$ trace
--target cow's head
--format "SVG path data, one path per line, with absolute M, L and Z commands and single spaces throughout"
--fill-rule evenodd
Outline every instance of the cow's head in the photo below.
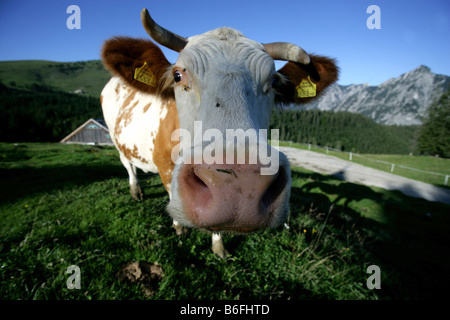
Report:
M 318 97 L 323 90 L 337 79 L 337 68 L 332 59 L 308 54 L 298 46 L 288 43 L 262 44 L 249 39 L 234 29 L 221 28 L 185 39 L 166 30 L 155 23 L 144 8 L 141 15 L 145 29 L 156 42 L 180 53 L 175 64 L 171 65 L 156 45 L 149 41 L 126 38 L 111 39 L 104 47 L 103 56 L 106 66 L 120 75 L 132 85 L 143 91 L 159 95 L 164 99 L 175 98 L 179 118 L 180 134 L 187 132 L 192 140 L 183 136 L 180 144 L 183 156 L 174 168 L 171 185 L 171 199 L 167 209 L 172 217 L 186 226 L 201 228 L 216 232 L 231 231 L 245 233 L 268 227 L 275 227 L 284 222 L 289 212 L 290 178 L 290 167 L 285 155 L 268 146 L 263 129 L 268 129 L 272 109 L 281 104 L 305 103 Z M 134 73 L 146 63 L 148 70 L 147 77 L 152 78 L 147 84 L 135 79 Z M 201 158 L 186 157 L 194 147 L 199 147 Z M 282 69 L 275 71 L 274 59 L 288 61 Z M 275 170 L 263 172 L 264 168 L 273 168 L 275 164 L 262 161 L 269 153 L 271 160 L 276 162 Z M 243 161 L 230 154 L 230 150 L 245 155 Z M 235 135 L 231 141 L 227 140 L 227 130 Z M 248 139 L 239 139 L 239 133 L 243 133 Z M 205 154 L 213 156 L 215 161 L 205 158 Z M 256 137 L 256 141 L 249 141 Z

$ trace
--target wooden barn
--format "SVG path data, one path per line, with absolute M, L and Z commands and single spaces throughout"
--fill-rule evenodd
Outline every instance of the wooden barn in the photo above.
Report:
M 90 145 L 113 145 L 108 129 L 104 120 L 102 119 L 93 119 L 91 118 L 63 139 L 62 138 L 61 143 L 89 144 Z

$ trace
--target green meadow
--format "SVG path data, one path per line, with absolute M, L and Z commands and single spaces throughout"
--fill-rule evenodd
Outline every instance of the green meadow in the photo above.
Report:
M 247 236 L 225 236 L 225 244 L 231 256 L 223 260 L 211 253 L 211 235 L 192 229 L 177 237 L 171 226 L 172 222 L 165 209 L 169 199 L 158 175 L 139 175 L 146 198 L 139 203 L 130 197 L 127 175 L 114 148 L 109 147 L 31 143 L 0 143 L 0 299 L 65 299 L 70 300 L 133 299 L 232 299 L 296 300 L 301 299 L 350 299 L 354 300 L 429 299 L 441 298 L 448 291 L 450 259 L 448 253 L 450 218 L 450 206 L 407 197 L 399 192 L 363 186 L 298 168 L 292 169 L 291 212 L 287 226 L 263 231 Z M 146 294 L 145 284 L 122 281 L 117 275 L 120 269 L 132 261 L 159 263 L 163 274 L 153 295 Z M 77 265 L 81 271 L 81 289 L 68 289 L 66 283 L 68 279 L 67 267 Z M 372 265 L 379 266 L 381 273 L 381 289 L 369 289 L 367 268 Z

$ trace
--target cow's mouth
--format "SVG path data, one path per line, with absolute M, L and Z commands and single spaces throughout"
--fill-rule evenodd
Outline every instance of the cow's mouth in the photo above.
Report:
M 237 228 L 239 227 L 229 228 L 211 227 L 204 230 L 206 230 L 215 233 L 224 233 L 237 234 L 241 234 L 246 235 L 251 234 L 259 230 L 262 230 L 259 228 Z

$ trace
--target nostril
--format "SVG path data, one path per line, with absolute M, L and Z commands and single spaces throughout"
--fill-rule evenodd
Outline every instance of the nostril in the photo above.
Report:
M 205 208 L 209 206 L 212 199 L 212 195 L 210 190 L 206 183 L 199 176 L 195 171 L 194 166 L 186 165 L 186 170 L 185 168 L 184 174 L 180 175 L 181 179 L 179 183 L 183 185 L 184 190 L 189 193 L 187 196 L 189 200 L 203 205 Z
M 186 168 L 183 174 L 179 176 L 182 177 L 183 181 L 189 188 L 190 189 L 196 189 L 200 188 L 201 189 L 208 188 L 204 181 L 196 174 L 194 166 L 190 166 L 186 165 Z
M 205 183 L 195 172 L 195 170 L 192 170 L 192 175 L 194 176 L 190 179 L 192 179 L 192 183 L 195 187 L 200 188 L 204 188 L 208 189 L 208 187 Z
M 287 183 L 286 177 L 284 169 L 281 166 L 274 181 L 272 181 L 272 182 L 265 192 L 261 200 L 261 203 L 264 208 L 265 209 L 271 211 L 276 207 L 272 205 L 276 202 L 276 201 L 284 189 Z

